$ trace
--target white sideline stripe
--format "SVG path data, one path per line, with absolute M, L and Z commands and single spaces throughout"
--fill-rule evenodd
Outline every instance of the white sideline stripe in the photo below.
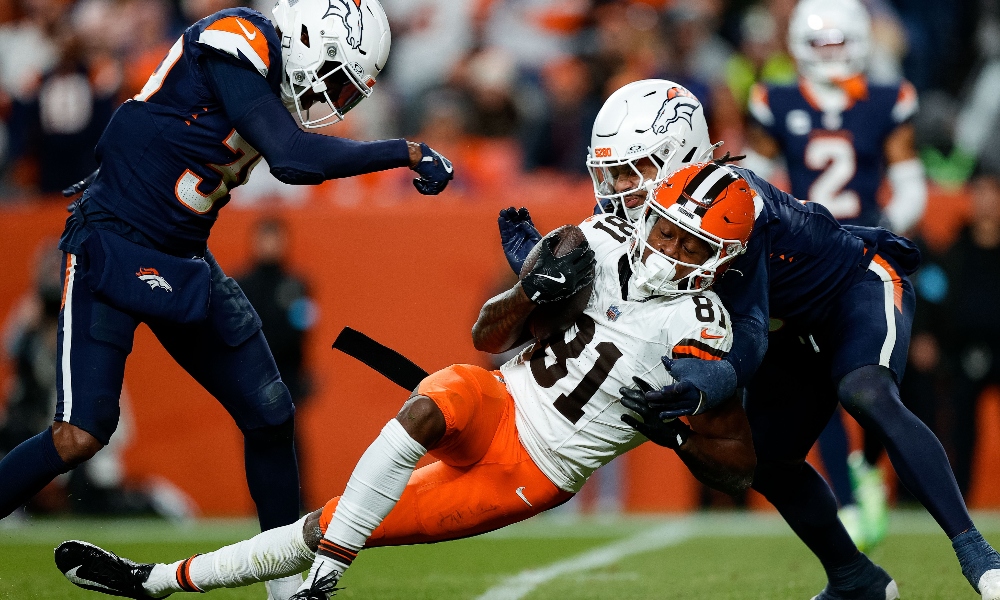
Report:
M 884 298 L 885 312 L 887 325 L 887 335 L 882 347 L 880 354 L 880 366 L 889 367 L 892 353 L 896 340 L 896 330 L 894 312 L 894 290 L 892 278 L 888 272 L 880 265 L 873 261 L 869 265 L 869 269 L 876 273 L 883 282 L 885 295 Z
M 76 261 L 76 255 L 70 254 L 70 259 L 66 274 L 66 292 L 63 313 L 63 343 L 61 361 L 63 392 L 63 421 L 69 423 L 71 419 L 73 404 L 72 379 L 71 363 L 70 362 L 72 342 L 72 319 L 73 313 L 72 306 Z
M 519 600 L 527 595 L 540 585 L 558 577 L 572 573 L 594 569 L 612 564 L 627 556 L 651 551 L 678 544 L 694 536 L 695 528 L 689 519 L 662 526 L 608 545 L 596 548 L 579 555 L 552 564 L 544 568 L 527 570 L 508 579 L 479 596 L 476 600 Z

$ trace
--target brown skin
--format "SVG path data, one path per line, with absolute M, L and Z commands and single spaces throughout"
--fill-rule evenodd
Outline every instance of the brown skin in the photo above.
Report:
M 614 183 L 614 192 L 619 193 L 636 188 L 640 182 L 639 175 L 629 165 L 613 166 L 608 169 Z M 635 166 L 642 175 L 645 181 L 653 180 L 657 174 L 657 169 L 651 159 L 647 157 L 636 161 Z M 624 197 L 625 208 L 634 208 L 645 202 L 647 195 L 645 189 L 641 189 Z
M 62 422 L 55 422 L 52 427 L 53 439 L 57 452 L 62 460 L 70 467 L 74 467 L 92 458 L 103 446 L 94 436 L 74 425 Z

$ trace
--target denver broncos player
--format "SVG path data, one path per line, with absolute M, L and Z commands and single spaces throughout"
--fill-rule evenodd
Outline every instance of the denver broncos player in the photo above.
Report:
M 1000 557 L 974 527 L 942 447 L 933 433 L 900 402 L 898 384 L 903 375 L 915 297 L 908 276 L 920 260 L 912 243 L 883 229 L 841 226 L 821 203 L 802 203 L 746 169 L 732 167 L 755 191 L 756 221 L 745 252 L 735 259 L 713 288 L 731 313 L 734 344 L 723 361 L 665 357 L 674 383 L 644 396 L 661 418 L 695 415 L 732 395 L 738 386 L 747 388 L 746 408 L 758 461 L 752 486 L 770 501 L 823 565 L 829 580 L 818 600 L 885 600 L 899 597 L 895 581 L 856 548 L 837 515 L 837 503 L 827 483 L 804 459 L 839 402 L 867 430 L 883 441 L 900 480 L 925 506 L 951 540 L 965 577 L 984 598 L 1000 600 Z M 613 156 L 628 156 L 628 168 L 610 172 L 609 189 L 619 190 L 621 199 L 644 192 L 643 186 L 656 183 L 662 158 L 652 153 L 663 144 L 652 140 L 633 150 L 632 132 L 647 131 L 658 115 L 659 103 L 643 104 L 649 90 L 632 83 L 621 97 L 608 101 L 596 121 L 613 123 L 611 130 L 595 128 L 595 140 Z M 501 212 L 501 239 L 509 262 L 517 269 L 526 254 L 517 239 L 537 235 L 526 210 Z M 702 132 L 666 131 L 674 147 L 682 147 L 686 139 L 708 139 L 707 127 Z M 677 85 L 660 81 L 663 89 Z
M 789 23 L 788 42 L 801 77 L 796 85 L 754 85 L 751 95 L 746 166 L 767 179 L 779 154 L 785 158 L 794 196 L 824 205 L 841 224 L 870 226 L 883 225 L 901 234 L 912 229 L 922 215 L 928 198 L 923 168 L 914 146 L 914 128 L 910 121 L 917 109 L 917 95 L 912 85 L 905 81 L 890 85 L 874 84 L 866 79 L 865 71 L 870 53 L 871 24 L 867 10 L 858 0 L 804 0 L 797 5 Z M 877 469 L 859 455 L 854 463 L 865 486 L 859 489 L 860 514 L 848 479 L 846 434 L 838 413 L 820 439 L 822 455 L 842 508 L 841 515 L 853 537 L 861 546 L 875 545 L 885 535 L 885 491 Z M 875 197 L 884 174 L 891 185 L 892 197 L 883 210 Z M 874 463 L 881 451 L 876 441 L 866 435 L 866 457 Z
M 339 120 L 370 93 L 389 55 L 390 33 L 386 15 L 376 0 L 280 0 L 274 8 L 274 24 L 261 14 L 245 8 L 225 9 L 194 24 L 178 39 L 140 93 L 117 110 L 96 148 L 101 168 L 67 222 L 59 247 L 65 252 L 64 300 L 59 322 L 58 404 L 53 427 L 18 447 L 0 462 L 0 517 L 6 516 L 58 475 L 88 459 L 107 443 L 116 427 L 124 366 L 138 322 L 147 323 L 171 355 L 227 408 L 244 434 L 248 483 L 264 530 L 292 522 L 298 517 L 299 487 L 292 439 L 293 405 L 260 330 L 260 321 L 235 282 L 225 275 L 206 247 L 210 231 L 232 188 L 245 182 L 250 171 L 264 158 L 277 178 L 292 184 L 314 184 L 326 180 L 408 165 L 417 172 L 416 187 L 424 194 L 439 194 L 453 176 L 451 163 L 425 145 L 399 140 L 360 142 L 309 133 L 300 129 L 288 110 L 294 111 L 306 129 Z
M 674 175 L 647 203 L 635 228 L 614 215 L 595 215 L 580 225 L 589 243 L 558 259 L 551 252 L 553 237 L 545 238 L 538 262 L 520 283 L 486 303 L 472 332 L 476 347 L 498 353 L 522 341 L 526 319 L 535 306 L 567 297 L 593 280 L 593 289 L 586 309 L 569 330 L 533 345 L 493 373 L 471 365 L 455 365 L 427 377 L 359 460 L 343 495 L 296 523 L 213 552 L 170 564 L 135 565 L 86 543 L 66 542 L 56 552 L 57 566 L 76 584 L 107 593 L 143 597 L 235 586 L 312 569 L 296 598 L 324 599 L 363 547 L 444 541 L 487 532 L 532 516 L 567 501 L 596 469 L 649 439 L 675 449 L 697 477 L 730 493 L 747 487 L 754 462 L 745 415 L 736 399 L 690 419 L 690 428 L 679 420 L 663 421 L 649 411 L 642 392 L 671 381 L 659 357 L 698 356 L 718 361 L 730 346 L 729 318 L 709 286 L 742 250 L 753 226 L 754 201 L 748 184 L 728 169 L 696 164 Z M 415 463 L 428 452 L 440 461 L 414 471 Z
M 912 118 L 917 110 L 917 92 L 908 81 L 885 86 L 868 81 L 864 73 L 870 52 L 871 25 L 868 13 L 859 0 L 802 0 L 795 8 L 789 24 L 788 42 L 800 74 L 797 85 L 755 85 L 751 91 L 748 159 L 743 163 L 764 178 L 769 178 L 775 160 L 784 155 L 794 197 L 822 204 L 842 224 L 871 226 L 884 225 L 896 232 L 907 232 L 921 219 L 926 203 L 927 191 L 923 167 L 916 153 Z M 884 174 L 892 186 L 892 197 L 883 211 L 875 197 Z

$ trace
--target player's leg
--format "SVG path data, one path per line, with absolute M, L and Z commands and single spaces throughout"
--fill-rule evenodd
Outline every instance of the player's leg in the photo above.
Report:
M 437 541 L 473 535 L 515 522 L 567 500 L 570 494 L 557 489 L 537 469 L 520 446 L 513 424 L 513 399 L 495 374 L 470 365 L 455 365 L 427 377 L 398 416 L 387 425 L 356 466 L 343 496 L 329 503 L 324 511 L 324 536 L 318 545 L 317 559 L 305 585 L 321 575 L 322 569 L 338 580 L 362 547 Z M 410 478 L 414 465 L 427 450 L 441 461 L 423 468 Z M 519 456 L 511 448 L 520 448 Z
M 910 281 L 900 275 L 890 260 L 876 254 L 867 277 L 842 295 L 830 318 L 834 342 L 832 375 L 841 404 L 869 432 L 877 435 L 882 442 L 900 480 L 928 510 L 952 541 L 965 575 L 972 585 L 986 597 L 1000 598 L 1000 557 L 974 527 L 941 443 L 926 425 L 901 403 L 898 384 L 904 372 L 914 305 L 914 294 Z
M 227 278 L 209 254 L 208 258 L 212 271 L 212 299 L 209 318 L 205 323 L 184 326 L 150 323 L 150 327 L 163 346 L 182 367 L 226 408 L 244 435 L 245 464 L 249 490 L 256 506 L 262 531 L 289 524 L 298 519 L 300 506 L 298 469 L 294 446 L 294 408 L 291 397 L 281 378 L 254 311 L 234 280 Z
M 133 336 L 137 323 L 132 317 L 96 299 L 81 279 L 74 255 L 65 254 L 66 266 L 63 274 L 64 296 L 59 318 L 57 338 L 57 408 L 53 427 L 25 441 L 5 456 L 0 465 L 0 518 L 5 517 L 32 497 L 54 478 L 87 460 L 108 442 L 117 425 L 119 413 L 119 402 L 126 358 L 131 351 Z
M 821 458 L 831 487 L 839 505 L 838 515 L 856 545 L 864 551 L 868 548 L 867 537 L 862 522 L 861 512 L 856 500 L 848 467 L 848 458 L 849 450 L 847 434 L 842 413 L 838 409 L 821 433 L 817 442 Z
M 889 576 L 859 552 L 837 515 L 837 502 L 828 484 L 804 458 L 836 409 L 836 397 L 828 385 L 819 385 L 826 362 L 815 351 L 812 341 L 784 331 L 770 335 L 767 354 L 748 391 L 747 410 L 758 460 L 752 487 L 764 495 L 776 508 L 793 530 L 819 559 L 827 574 L 829 583 L 820 598 L 886 598 L 887 587 L 895 585 Z

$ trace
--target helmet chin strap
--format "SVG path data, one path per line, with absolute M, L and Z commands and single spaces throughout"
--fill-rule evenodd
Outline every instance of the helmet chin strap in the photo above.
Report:
M 655 294 L 670 290 L 669 286 L 663 287 L 672 282 L 676 274 L 676 265 L 667 259 L 653 252 L 642 262 L 638 264 L 629 280 L 629 294 L 631 298 L 633 294 L 636 299 L 649 297 Z

